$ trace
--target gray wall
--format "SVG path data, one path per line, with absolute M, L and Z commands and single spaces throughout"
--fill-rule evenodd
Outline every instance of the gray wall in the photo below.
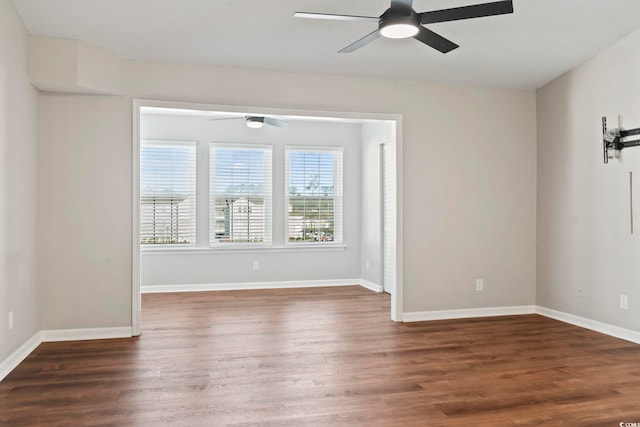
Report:
M 619 114 L 624 127 L 640 127 L 640 85 L 638 81 L 640 32 L 634 33 L 581 66 L 534 92 L 458 85 L 143 62 L 125 62 L 124 97 L 37 94 L 27 80 L 27 33 L 9 1 L 0 1 L 0 361 L 40 329 L 127 326 L 131 324 L 131 102 L 134 97 L 254 107 L 403 114 L 402 188 L 404 310 L 413 311 L 536 304 L 640 331 L 640 319 L 636 312 L 640 300 L 639 237 L 629 234 L 628 171 L 639 177 L 640 148 L 624 150 L 621 161 L 601 164 L 600 117 L 606 115 L 613 127 Z M 361 214 L 363 241 L 369 242 L 375 215 Z M 358 260 L 363 277 L 375 282 L 375 271 L 366 274 L 362 265 L 369 256 L 364 248 Z M 619 294 L 629 295 L 629 311 L 618 309 Z M 475 278 L 485 278 L 485 293 L 474 292 Z M 7 311 L 15 312 L 15 328 L 8 332 Z M 363 183 L 375 172 L 362 170 Z M 640 200 L 640 185 L 635 186 L 634 200 Z
M 131 326 L 131 193 L 131 101 L 125 97 L 91 96 L 61 96 L 41 94 L 39 202 L 39 273 L 38 277 L 42 292 L 42 317 L 43 329 L 54 329 Z
M 56 215 L 42 217 L 42 285 L 48 295 L 45 328 L 77 328 L 130 325 L 131 219 L 131 98 L 201 102 L 226 105 L 372 113 L 398 113 L 403 115 L 403 191 L 405 311 L 533 304 L 535 292 L 535 95 L 533 91 L 496 89 L 438 83 L 400 81 L 145 62 L 126 62 L 127 95 L 120 98 L 42 95 L 42 148 L 42 164 L 51 164 L 41 174 L 42 193 L 51 194 L 42 206 Z M 474 291 L 476 277 L 484 277 L 486 291 L 480 295 Z M 103 192 L 88 191 L 88 183 L 103 188 Z
M 640 227 L 639 212 L 640 190 L 640 147 L 623 150 L 621 159 L 602 164 L 601 117 L 607 115 L 609 127 L 618 127 L 618 115 L 624 128 L 640 128 L 640 49 L 640 31 L 637 31 L 581 66 L 560 77 L 537 91 L 538 139 L 538 227 L 537 303 L 542 306 L 639 331 L 640 327 Z M 631 235 L 629 229 L 629 171 L 635 174 L 635 210 L 636 234 Z M 629 298 L 629 310 L 619 309 L 619 294 L 626 294 Z
M 140 125 L 141 139 L 198 141 L 200 149 L 212 142 L 228 142 L 271 145 L 273 149 L 273 247 L 279 250 L 242 249 L 228 250 L 223 249 L 174 251 L 164 252 L 156 250 L 142 251 L 141 264 L 142 286 L 157 285 L 222 284 L 252 282 L 267 282 L 313 280 L 360 279 L 360 233 L 360 124 L 289 119 L 289 127 L 279 128 L 266 126 L 259 130 L 249 129 L 242 120 L 221 121 L 211 122 L 208 117 L 170 116 L 166 115 L 144 114 Z M 284 145 L 343 147 L 344 203 L 344 248 L 285 248 L 284 225 L 285 204 Z M 199 201 L 198 222 L 198 247 L 208 249 L 208 196 L 205 189 Z M 197 172 L 202 181 L 208 183 L 208 156 L 203 166 Z M 251 270 L 254 259 L 260 263 L 260 271 Z
M 36 243 L 37 189 L 38 93 L 28 82 L 28 35 L 10 1 L 0 1 L 0 361 L 3 360 L 39 330 L 38 291 L 36 284 Z M 14 327 L 10 332 L 8 326 L 8 311 L 14 312 Z

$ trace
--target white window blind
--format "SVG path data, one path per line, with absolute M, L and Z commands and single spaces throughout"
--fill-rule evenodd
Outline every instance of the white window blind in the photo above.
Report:
M 272 186 L 271 172 L 272 164 L 272 151 L 270 146 L 253 146 L 210 143 L 210 246 L 218 246 L 228 244 L 271 244 Z
M 140 155 L 140 239 L 141 245 L 150 247 L 155 245 L 186 246 L 195 246 L 196 184 L 196 142 L 184 142 L 142 141 Z
M 292 244 L 297 243 L 303 244 L 308 243 L 343 243 L 343 148 L 321 149 L 315 149 L 287 147 L 285 150 L 287 223 L 287 241 Z

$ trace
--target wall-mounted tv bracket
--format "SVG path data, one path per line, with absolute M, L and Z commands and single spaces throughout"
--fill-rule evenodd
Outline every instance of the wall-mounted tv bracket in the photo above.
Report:
M 604 164 L 608 163 L 608 160 L 619 156 L 620 151 L 625 148 L 637 146 L 640 146 L 640 128 L 625 130 L 619 128 L 607 129 L 607 124 L 606 117 L 602 117 L 603 140 Z M 629 138 L 636 136 L 636 138 L 631 139 Z

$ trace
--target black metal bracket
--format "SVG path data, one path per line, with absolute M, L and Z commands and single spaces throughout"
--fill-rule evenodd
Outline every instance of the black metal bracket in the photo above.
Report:
M 607 122 L 606 117 L 602 117 L 603 145 L 604 163 L 606 164 L 610 158 L 616 157 L 616 152 L 619 153 L 622 149 L 636 146 L 640 146 L 640 128 L 625 130 L 619 128 L 607 129 Z M 635 136 L 638 138 L 630 138 Z

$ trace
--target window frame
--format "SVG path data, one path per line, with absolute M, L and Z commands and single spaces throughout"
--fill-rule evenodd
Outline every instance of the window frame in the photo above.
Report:
M 233 143 L 227 142 L 210 141 L 208 144 L 208 170 L 209 174 L 207 198 L 209 220 L 208 245 L 208 250 L 237 250 L 257 248 L 269 248 L 273 247 L 273 223 L 274 219 L 273 206 L 274 193 L 273 188 L 273 165 L 274 149 L 272 144 Z M 265 237 L 263 242 L 221 242 L 212 237 L 215 231 L 215 202 L 216 198 L 213 193 L 213 189 L 216 181 L 215 171 L 212 167 L 212 158 L 217 149 L 226 149 L 250 150 L 261 150 L 265 153 L 268 153 L 268 158 L 263 159 L 264 165 L 264 173 L 263 175 L 265 188 L 268 187 L 268 193 L 263 197 L 268 200 L 268 208 L 265 201 L 264 230 Z
M 156 251 L 188 251 L 197 248 L 197 219 L 198 215 L 197 200 L 198 196 L 197 192 L 198 154 L 198 142 L 195 140 L 171 140 L 149 139 L 141 139 L 140 144 L 139 165 L 140 171 L 138 204 L 140 220 L 139 222 L 138 241 L 141 251 L 149 252 Z M 144 218 L 142 205 L 143 193 L 142 186 L 143 180 L 142 175 L 143 171 L 142 162 L 142 152 L 145 146 L 150 146 L 170 148 L 190 148 L 194 151 L 191 153 L 193 164 L 193 170 L 191 174 L 193 181 L 193 194 L 194 198 L 191 205 L 192 209 L 192 223 L 190 231 L 191 241 L 187 244 L 172 243 L 156 244 L 142 244 L 143 219 Z
M 347 246 L 344 237 L 344 146 L 316 146 L 294 145 L 284 145 L 284 159 L 284 248 L 317 248 L 321 247 L 332 248 L 344 248 Z M 289 240 L 289 182 L 290 172 L 289 153 L 293 151 L 298 152 L 328 152 L 333 154 L 333 163 L 334 173 L 333 179 L 334 187 L 334 196 L 332 197 L 334 201 L 334 240 L 325 242 L 319 241 L 307 241 L 293 242 Z

